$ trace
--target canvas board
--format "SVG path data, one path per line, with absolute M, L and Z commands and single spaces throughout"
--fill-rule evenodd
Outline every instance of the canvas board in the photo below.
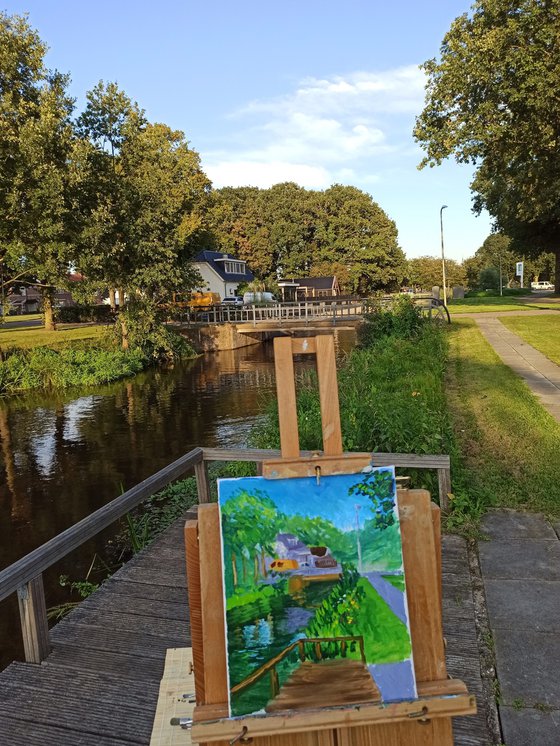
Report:
M 218 480 L 225 605 L 230 716 L 295 709 L 325 707 L 366 702 L 393 702 L 417 698 L 412 653 L 394 467 L 382 467 L 355 474 L 316 478 L 268 479 L 257 477 Z

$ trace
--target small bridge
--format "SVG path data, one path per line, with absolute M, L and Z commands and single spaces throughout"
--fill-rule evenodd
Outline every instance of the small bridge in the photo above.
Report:
M 243 326 L 250 327 L 261 326 L 271 328 L 287 326 L 307 325 L 314 322 L 329 322 L 333 325 L 360 322 L 366 314 L 372 313 L 381 306 L 388 306 L 395 300 L 395 296 L 386 296 L 381 299 L 355 299 L 302 301 L 298 303 L 279 303 L 263 305 L 250 305 L 237 308 L 232 308 L 226 305 L 216 305 L 204 310 L 186 309 L 180 313 L 179 320 L 188 325 L 235 324 L 239 332 L 243 333 Z M 411 298 L 424 315 L 450 323 L 450 318 L 447 308 L 440 299 L 429 296 L 415 296 Z
M 381 700 L 380 692 L 367 669 L 363 636 L 339 636 L 320 638 L 300 638 L 231 689 L 232 696 L 241 692 L 268 674 L 270 683 L 270 700 L 265 709 L 269 712 L 290 709 L 298 709 L 317 706 L 318 702 L 323 701 L 338 705 L 344 704 L 347 696 L 351 702 L 372 702 Z M 297 650 L 299 664 L 281 687 L 277 667 Z M 323 651 L 325 645 L 332 647 L 336 645 L 336 652 L 343 657 L 334 659 L 324 658 Z M 360 660 L 346 658 L 350 647 L 359 650 Z

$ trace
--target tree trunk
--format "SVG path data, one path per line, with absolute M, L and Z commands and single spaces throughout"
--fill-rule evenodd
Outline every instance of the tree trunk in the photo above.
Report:
M 560 293 L 560 246 L 555 251 L 555 293 Z
M 128 328 L 126 320 L 123 314 L 119 314 L 119 319 L 121 326 L 122 348 L 124 350 L 129 350 L 129 343 Z
M 43 293 L 43 303 L 44 325 L 45 330 L 50 331 L 56 330 L 56 327 L 54 319 L 53 298 L 53 293 L 48 290 Z
M 262 577 L 265 578 L 267 577 L 266 563 L 265 558 L 265 553 L 264 548 L 261 552 L 261 567 Z
M 254 558 L 254 580 L 255 584 L 257 584 L 259 580 L 259 568 L 258 555 L 259 554 L 255 553 Z
M 247 579 L 247 571 L 245 555 L 244 555 L 242 551 L 241 555 L 242 569 L 242 579 L 244 584 L 246 583 Z
M 232 565 L 233 583 L 234 587 L 237 587 L 238 583 L 238 577 L 236 561 L 236 557 L 234 553 L 232 551 L 231 557 Z
M 123 287 L 122 286 L 118 289 L 119 299 L 119 308 L 120 310 L 124 309 L 125 303 L 125 292 Z
M 116 309 L 115 288 L 110 287 L 112 288 L 109 288 L 109 301 L 111 310 L 115 313 Z

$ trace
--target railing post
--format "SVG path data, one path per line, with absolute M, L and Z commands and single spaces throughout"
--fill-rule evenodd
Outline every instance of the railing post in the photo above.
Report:
M 194 466 L 197 488 L 198 498 L 200 503 L 207 503 L 211 502 L 211 498 L 209 481 L 206 461 L 203 460 Z
M 25 660 L 32 663 L 40 663 L 47 658 L 50 652 L 50 641 L 42 575 L 40 574 L 27 583 L 19 587 L 17 591 L 24 648 Z
M 270 671 L 271 694 L 273 698 L 277 696 L 280 690 L 278 673 L 274 667 Z
M 445 515 L 449 512 L 449 500 L 448 496 L 451 492 L 451 478 L 450 469 L 444 468 L 437 469 L 438 477 L 439 496 L 440 508 Z

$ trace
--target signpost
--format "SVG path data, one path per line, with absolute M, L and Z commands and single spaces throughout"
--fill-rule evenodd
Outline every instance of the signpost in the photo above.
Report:
M 516 263 L 516 275 L 520 277 L 520 286 L 521 288 L 525 285 L 523 285 L 523 281 L 524 263 L 521 261 Z

